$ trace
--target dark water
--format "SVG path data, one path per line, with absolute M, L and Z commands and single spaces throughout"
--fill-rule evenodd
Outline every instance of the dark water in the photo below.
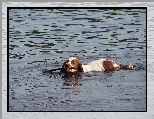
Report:
M 12 111 L 146 111 L 146 34 L 146 9 L 120 9 L 116 10 L 106 9 L 98 10 L 88 9 L 68 10 L 60 9 L 62 10 L 54 9 L 11 9 L 9 12 L 9 110 Z M 97 59 L 103 58 L 112 60 L 120 64 L 125 64 L 130 63 L 136 66 L 133 71 L 131 70 L 106 73 L 99 72 L 79 73 L 72 75 L 67 75 L 59 72 L 49 73 L 42 73 L 42 70 L 47 69 L 60 68 L 65 60 L 71 56 L 74 56 L 79 58 L 83 64 L 85 64 Z

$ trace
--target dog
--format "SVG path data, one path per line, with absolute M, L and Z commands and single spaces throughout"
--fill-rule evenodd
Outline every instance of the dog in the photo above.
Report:
M 70 57 L 68 60 L 63 63 L 61 70 L 63 72 L 86 72 L 99 71 L 103 72 L 118 71 L 122 69 L 126 70 L 130 70 L 133 69 L 133 65 L 129 64 L 125 65 L 120 65 L 116 63 L 115 62 L 110 60 L 104 59 L 95 60 L 87 64 L 86 65 L 81 63 L 81 62 L 78 58 L 74 57 Z

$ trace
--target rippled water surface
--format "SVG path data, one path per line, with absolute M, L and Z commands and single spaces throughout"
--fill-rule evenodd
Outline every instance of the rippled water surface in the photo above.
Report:
M 76 10 L 64 9 L 10 9 L 9 12 L 9 85 L 9 110 L 12 111 L 146 111 L 146 40 L 146 9 L 103 9 L 99 10 L 89 9 L 80 9 Z M 69 75 L 57 72 L 51 73 L 43 73 L 42 70 L 49 69 L 60 68 L 65 60 L 71 56 L 74 56 L 79 58 L 83 64 L 85 64 L 97 59 L 103 58 L 112 60 L 120 64 L 126 64 L 130 63 L 134 65 L 134 70 L 123 70 L 116 72 L 104 73 L 100 72 L 80 73 Z

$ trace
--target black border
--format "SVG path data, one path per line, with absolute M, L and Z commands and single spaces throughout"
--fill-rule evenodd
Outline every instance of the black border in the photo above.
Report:
M 9 112 L 9 7 L 7 7 L 7 112 Z
M 7 112 L 147 112 L 147 7 L 105 7 L 101 6 L 103 7 L 7 7 Z M 146 9 L 146 111 L 9 111 L 9 10 L 12 9 Z

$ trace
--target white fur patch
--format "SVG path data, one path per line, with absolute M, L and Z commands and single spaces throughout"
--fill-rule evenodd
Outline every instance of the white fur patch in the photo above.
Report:
M 102 63 L 104 60 L 107 60 L 105 59 L 98 59 L 100 60 L 95 60 L 91 62 L 86 65 L 82 65 L 84 72 L 97 71 L 104 71 L 105 70 Z
M 119 65 L 114 62 L 112 63 L 114 63 L 113 66 L 114 67 L 119 67 Z
M 78 59 L 75 57 L 71 57 L 69 58 L 69 62 L 70 62 L 75 59 Z

